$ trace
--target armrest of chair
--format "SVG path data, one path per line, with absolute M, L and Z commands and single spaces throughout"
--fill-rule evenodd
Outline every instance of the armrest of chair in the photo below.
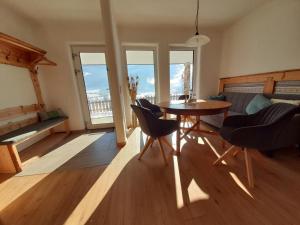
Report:
M 279 140 L 277 140 L 286 129 L 288 124 L 283 122 L 283 123 L 272 124 L 266 125 L 260 125 L 244 127 L 236 129 L 232 134 L 232 138 L 231 141 L 235 144 L 242 146 L 246 146 L 261 149 L 266 148 L 266 146 L 272 146 Z

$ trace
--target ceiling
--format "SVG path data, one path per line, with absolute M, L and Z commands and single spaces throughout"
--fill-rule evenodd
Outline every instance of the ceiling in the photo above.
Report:
M 112 0 L 116 18 L 118 24 L 127 25 L 152 25 L 150 26 L 163 25 L 190 26 L 194 24 L 196 5 L 197 0 Z M 39 23 L 71 21 L 89 21 L 93 22 L 101 20 L 100 5 L 100 0 L 53 0 L 49 1 L 39 0 L 2 0 L 1 2 L 13 10 Z M 199 23 L 200 27 L 223 27 L 232 23 L 248 13 L 255 8 L 264 3 L 271 0 L 200 0 Z

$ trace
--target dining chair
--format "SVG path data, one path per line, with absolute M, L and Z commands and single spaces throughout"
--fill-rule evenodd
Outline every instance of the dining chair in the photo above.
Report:
M 250 149 L 257 149 L 263 151 L 281 148 L 290 146 L 294 144 L 299 144 L 300 123 L 299 116 L 295 116 L 295 114 L 300 113 L 300 107 L 291 104 L 283 103 L 277 103 L 265 108 L 254 114 L 248 115 L 240 115 L 230 116 L 225 119 L 220 130 L 220 136 L 232 145 L 224 154 L 213 163 L 214 165 L 218 165 L 226 158 L 232 154 L 235 156 L 242 150 L 244 151 L 245 162 L 249 187 L 254 187 L 254 183 L 251 158 L 250 153 Z M 234 147 L 240 147 L 237 149 Z
M 163 147 L 162 142 L 163 142 L 175 152 L 175 150 L 170 143 L 166 140 L 166 136 L 172 133 L 177 130 L 179 126 L 178 122 L 174 120 L 170 120 L 160 119 L 155 116 L 149 109 L 142 107 L 134 105 L 131 105 L 131 107 L 138 118 L 141 129 L 147 136 L 147 140 L 142 151 L 141 151 L 140 155 L 138 159 L 140 160 L 149 147 L 156 140 L 158 140 L 159 145 L 161 153 L 163 157 L 163 159 L 166 165 L 168 164 Z
M 143 107 L 148 109 L 158 118 L 162 117 L 163 116 L 163 112 L 161 111 L 159 106 L 156 105 L 151 103 L 151 102 L 144 98 L 140 98 L 142 99 L 136 99 L 136 102 L 138 106 Z
M 188 100 L 190 96 L 188 95 L 180 95 L 178 98 L 178 100 Z

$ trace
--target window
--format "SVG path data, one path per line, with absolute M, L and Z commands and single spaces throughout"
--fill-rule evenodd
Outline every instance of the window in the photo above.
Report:
M 177 99 L 181 95 L 187 95 L 191 94 L 193 90 L 194 58 L 194 50 L 171 50 L 169 51 L 170 63 L 170 99 L 173 100 Z
M 126 50 L 127 68 L 129 78 L 130 77 L 137 77 L 138 75 L 139 81 L 137 92 L 137 98 L 145 98 L 149 100 L 150 102 L 154 103 L 155 101 L 155 82 L 156 78 L 155 73 L 156 75 L 155 60 L 155 51 L 153 50 Z

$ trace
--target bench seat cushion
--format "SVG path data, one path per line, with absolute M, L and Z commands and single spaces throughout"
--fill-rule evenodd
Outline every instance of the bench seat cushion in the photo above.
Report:
M 33 124 L 16 130 L 7 134 L 0 136 L 0 145 L 4 145 L 13 144 L 21 141 L 31 137 L 40 132 L 44 130 L 49 129 L 53 126 L 57 124 L 62 122 L 68 118 L 65 117 L 61 117 L 63 118 L 57 118 L 44 121 Z

